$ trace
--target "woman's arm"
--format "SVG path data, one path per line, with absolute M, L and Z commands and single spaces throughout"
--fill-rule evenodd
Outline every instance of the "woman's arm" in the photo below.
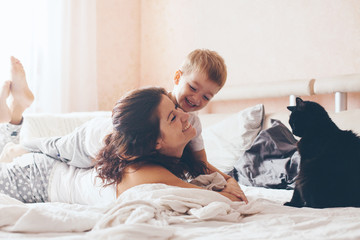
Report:
M 247 197 L 246 197 L 244 193 L 241 189 L 238 183 L 235 179 L 224 173 L 219 170 L 207 161 L 207 157 L 204 149 L 193 153 L 194 157 L 204 162 L 209 170 L 209 173 L 217 172 L 221 174 L 225 179 L 227 183 L 225 187 L 222 191 L 222 192 L 226 192 L 235 195 L 236 197 L 241 199 L 247 203 L 248 203 Z
M 128 189 L 135 186 L 148 183 L 162 183 L 167 185 L 176 186 L 184 188 L 192 188 L 205 189 L 190 183 L 184 181 L 177 177 L 165 168 L 157 165 L 145 165 L 147 166 L 142 166 L 138 169 L 131 167 L 127 169 L 122 181 L 117 185 L 117 194 L 118 196 L 123 192 Z M 232 194 L 225 192 L 219 192 L 219 193 L 233 201 L 241 201 L 243 200 Z

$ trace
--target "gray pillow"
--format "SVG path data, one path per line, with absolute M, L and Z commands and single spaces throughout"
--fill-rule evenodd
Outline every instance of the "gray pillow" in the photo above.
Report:
M 279 188 L 292 189 L 294 186 L 294 181 L 299 171 L 300 157 L 297 151 L 297 141 L 287 127 L 278 120 L 271 119 L 271 127 L 265 130 L 261 131 L 254 141 L 251 147 L 241 155 L 234 165 L 234 176 L 240 184 L 251 186 L 274 188 Z

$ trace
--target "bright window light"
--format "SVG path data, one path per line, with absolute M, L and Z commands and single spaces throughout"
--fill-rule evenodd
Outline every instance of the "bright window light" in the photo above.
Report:
M 41 39 L 40 36 L 35 35 L 41 33 L 41 31 L 37 30 L 42 28 L 42 26 L 38 24 L 43 14 L 48 14 L 45 10 L 46 5 L 46 1 L 42 0 L 0 0 L 0 29 L 1 33 L 0 44 L 0 82 L 10 79 L 10 56 L 14 56 L 21 60 L 24 65 L 26 71 L 28 71 L 27 67 L 31 58 L 32 52 L 34 49 L 34 38 Z

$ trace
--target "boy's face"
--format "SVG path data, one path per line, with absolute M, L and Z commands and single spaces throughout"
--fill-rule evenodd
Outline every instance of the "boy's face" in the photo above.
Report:
M 218 84 L 208 78 L 207 74 L 199 72 L 193 72 L 189 74 L 182 74 L 179 70 L 174 79 L 175 86 L 172 93 L 176 100 L 178 105 L 186 112 L 190 112 L 197 111 L 205 107 L 208 103 L 215 95 L 221 88 Z

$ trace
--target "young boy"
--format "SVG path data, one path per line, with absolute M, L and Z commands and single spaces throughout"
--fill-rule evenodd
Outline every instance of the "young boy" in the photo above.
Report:
M 201 133 L 202 129 L 199 118 L 195 112 L 204 108 L 208 103 L 218 92 L 225 84 L 227 76 L 227 71 L 225 63 L 222 57 L 217 52 L 205 49 L 198 49 L 190 52 L 179 70 L 175 74 L 173 91 L 169 94 L 174 103 L 178 105 L 183 111 L 189 113 L 189 121 L 197 131 L 197 136 L 189 143 L 194 153 L 195 157 L 205 162 L 211 172 L 219 172 L 227 181 L 225 191 L 231 193 L 246 202 L 248 200 L 240 188 L 236 180 L 225 174 L 220 171 L 208 162 Z

